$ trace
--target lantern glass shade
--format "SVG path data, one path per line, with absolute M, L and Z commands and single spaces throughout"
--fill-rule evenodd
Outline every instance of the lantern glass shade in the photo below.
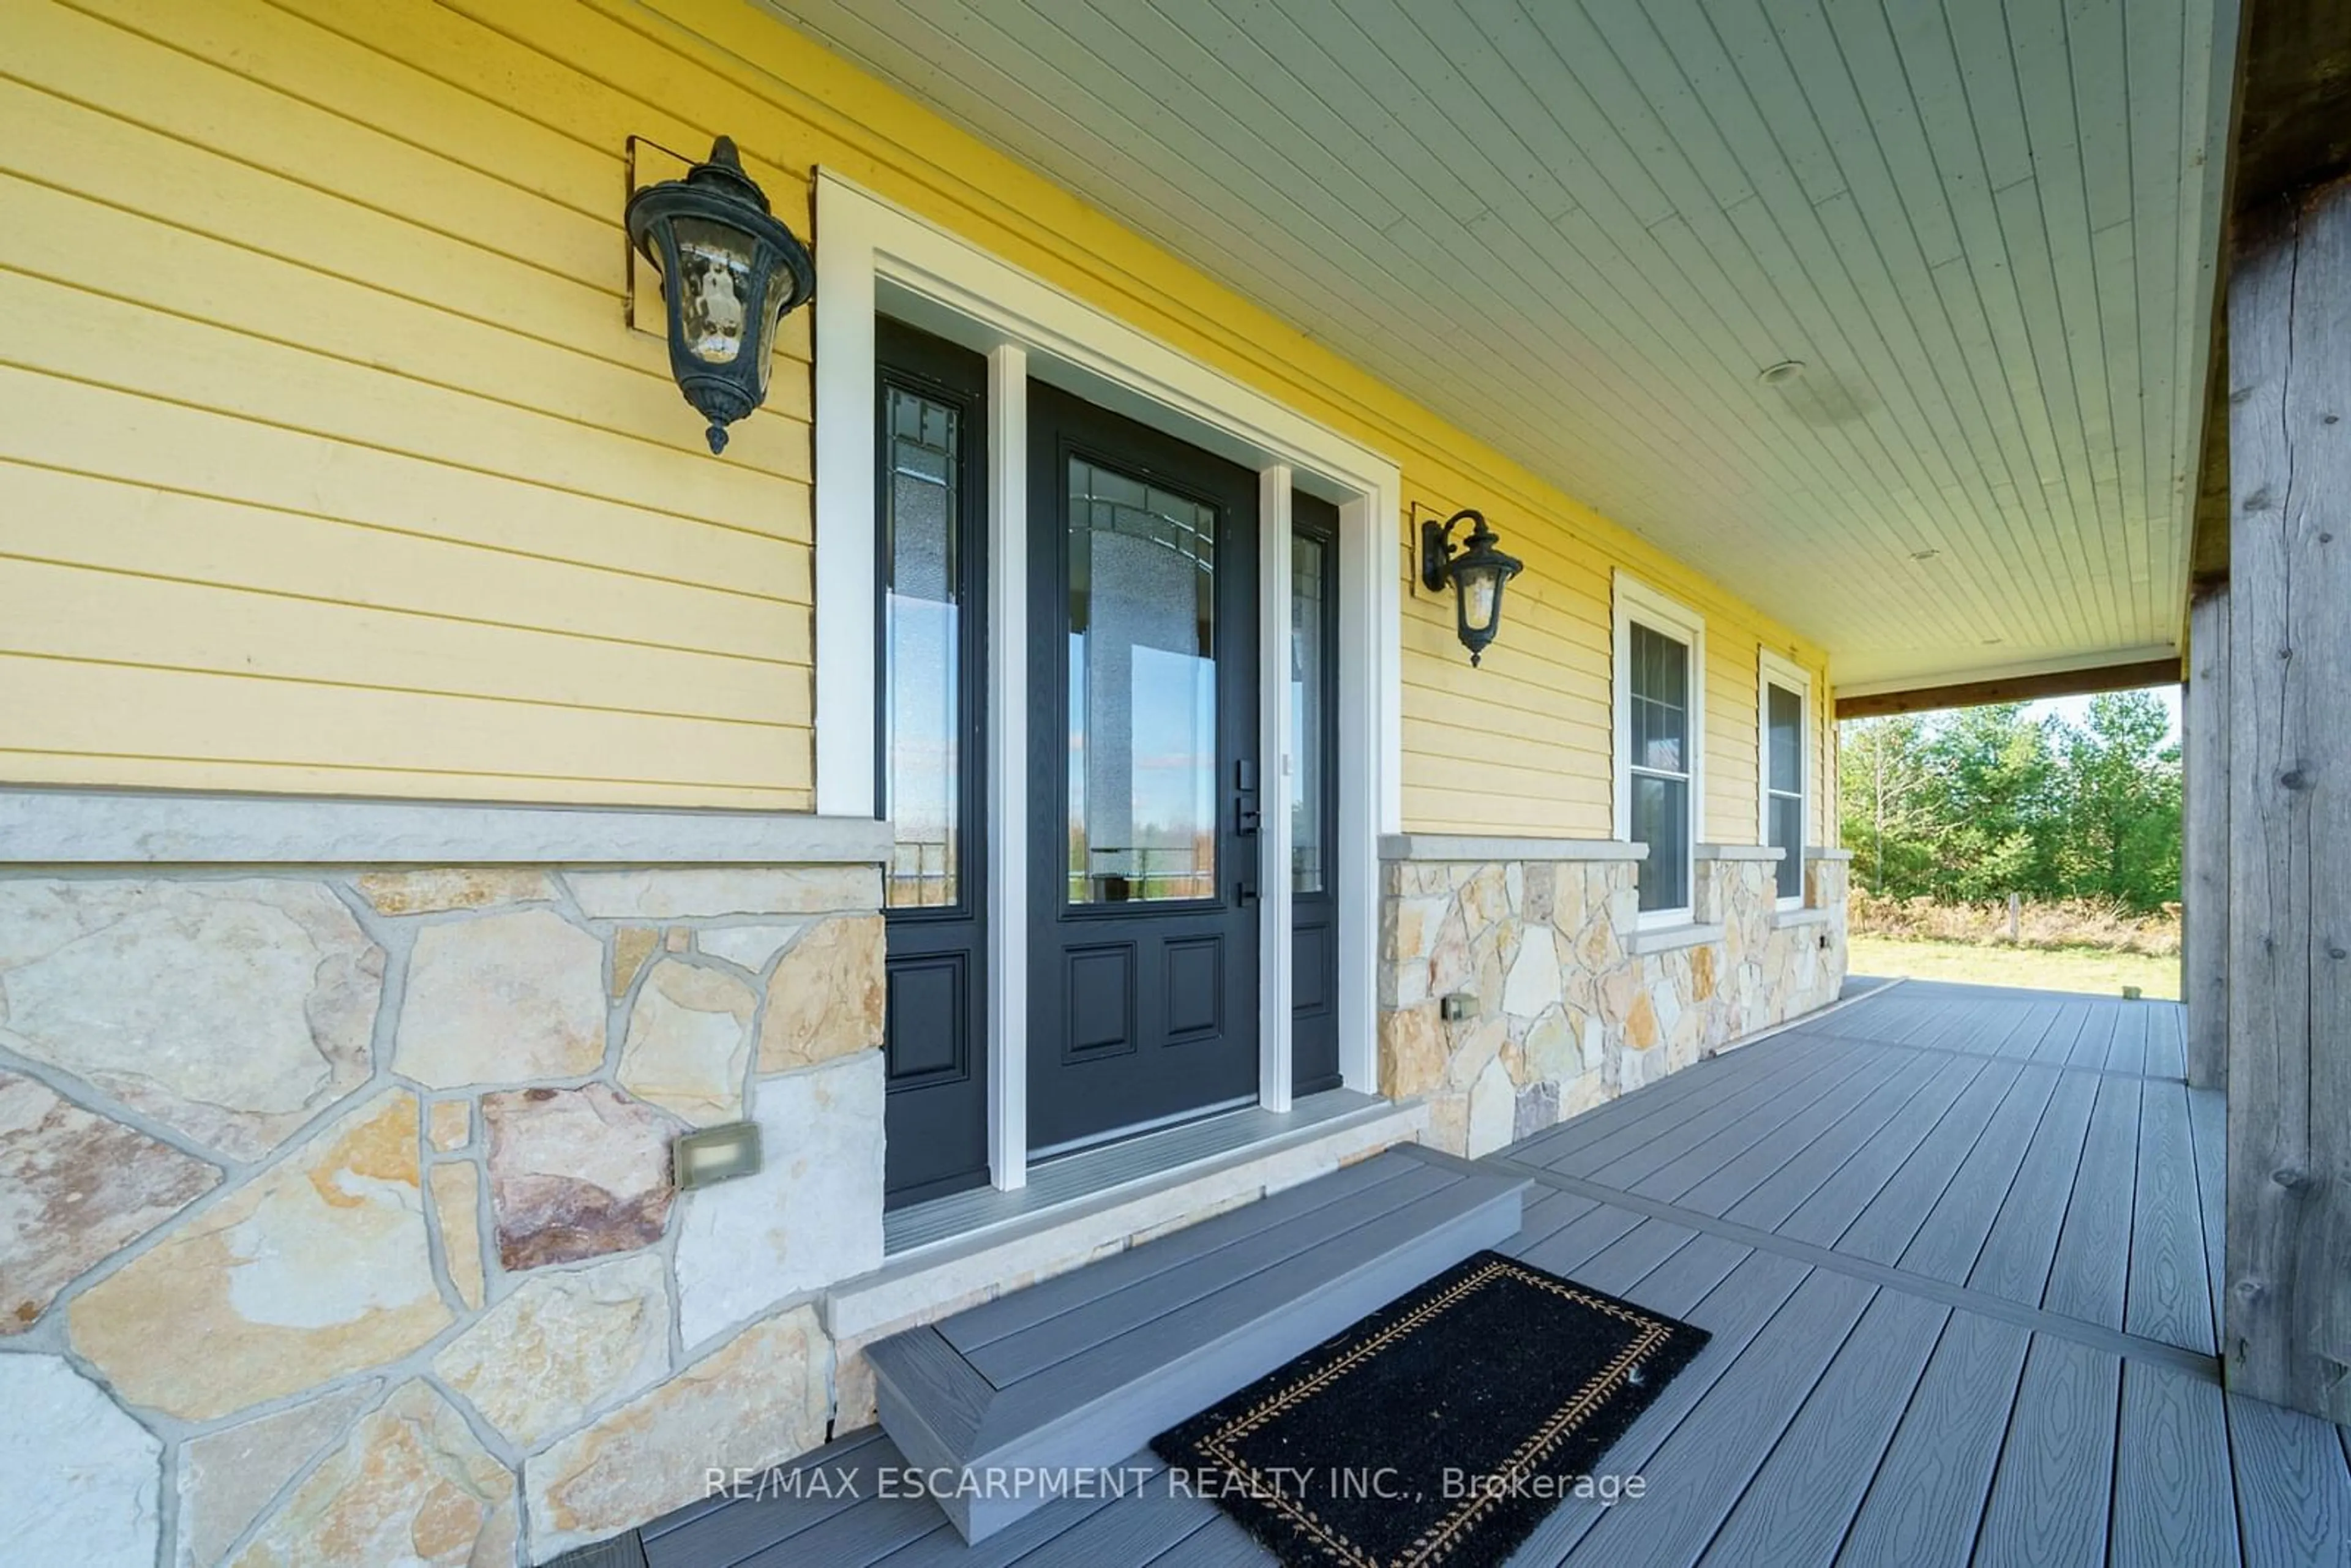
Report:
M 679 218 L 674 224 L 684 344 L 698 361 L 717 366 L 734 363 L 743 350 L 757 282 L 752 276 L 755 247 L 742 232 L 705 219 Z
M 1455 583 L 1459 595 L 1459 617 L 1462 631 L 1471 632 L 1491 632 L 1496 622 L 1502 585 L 1499 569 L 1490 564 L 1469 565 L 1465 563 L 1455 566 Z
M 765 193 L 744 172 L 732 141 L 722 136 L 714 145 L 710 158 L 682 179 L 648 186 L 631 197 L 625 217 L 631 239 L 661 274 L 673 375 L 687 401 L 709 421 L 706 434 L 713 454 L 726 447 L 728 426 L 763 405 L 770 380 L 775 340 L 782 317 L 808 300 L 814 288 L 814 265 L 806 247 L 770 210 Z

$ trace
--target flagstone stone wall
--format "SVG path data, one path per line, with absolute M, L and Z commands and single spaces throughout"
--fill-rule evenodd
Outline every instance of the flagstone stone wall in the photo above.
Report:
M 1630 845 L 1531 841 L 1395 841 L 1384 857 L 1378 979 L 1380 1090 L 1392 1097 L 1426 1096 L 1431 1104 L 1426 1143 L 1471 1158 L 1489 1153 L 1836 998 L 1846 966 L 1844 852 L 1808 851 L 1806 907 L 1792 912 L 1775 908 L 1776 855 L 1744 847 L 1702 847 L 1696 863 L 1692 928 L 1679 932 L 1643 931 L 1636 926 L 1638 863 Z M 1441 1004 L 1447 995 L 1467 997 L 1468 1017 L 1447 1021 Z
M 834 1357 L 812 1298 L 883 1260 L 883 932 L 872 864 L 612 870 L 484 869 L 26 874 L 0 878 L 0 1492 L 22 1560 L 104 1565 L 538 1563 L 692 1500 L 707 1468 L 762 1463 L 820 1443 L 834 1406 Z M 688 1195 L 670 1185 L 670 1141 L 691 1127 L 748 1117 L 763 1129 L 765 1166 L 758 1175 Z

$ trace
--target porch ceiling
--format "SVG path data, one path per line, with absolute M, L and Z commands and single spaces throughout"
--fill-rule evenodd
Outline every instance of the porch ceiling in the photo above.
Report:
M 1842 692 L 2148 658 L 2179 641 L 2237 0 L 763 0 L 770 8 L 1740 593 L 1831 651 Z M 1800 379 L 1766 386 L 1761 368 L 1802 360 Z

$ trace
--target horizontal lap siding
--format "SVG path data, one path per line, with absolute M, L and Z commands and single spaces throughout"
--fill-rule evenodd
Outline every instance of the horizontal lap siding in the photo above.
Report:
M 1453 635 L 1451 604 L 1413 586 L 1410 520 L 1398 518 L 1407 827 L 1604 836 L 1611 824 L 1611 570 L 1623 565 L 1708 617 L 1708 836 L 1754 836 L 1754 646 L 1790 641 L 1746 606 L 1161 251 L 758 11 L 722 0 L 74 0 L 12 5 L 0 80 L 0 775 L 20 780 L 800 809 L 811 804 L 810 312 L 789 320 L 769 402 L 715 462 L 669 378 L 662 343 L 623 327 L 625 145 L 635 135 L 691 154 L 732 133 L 787 220 L 807 235 L 811 172 L 823 163 L 1397 460 L 1420 516 L 1479 506 L 1527 564 L 1484 667 L 1472 672 Z
M 70 782 L 807 810 L 813 800 L 809 317 L 789 324 L 769 404 L 715 462 L 669 376 L 662 342 L 625 328 L 624 151 L 631 133 L 697 152 L 708 136 L 587 72 L 433 5 L 350 7 L 83 0 L 12 6 L 0 100 L 0 778 Z M 809 231 L 806 166 L 787 176 L 761 168 L 782 215 Z M 494 74 L 457 83 L 433 75 L 460 48 Z

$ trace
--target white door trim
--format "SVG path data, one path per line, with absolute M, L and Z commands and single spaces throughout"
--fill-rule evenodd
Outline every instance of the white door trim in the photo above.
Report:
M 1291 584 L 1293 473 L 1286 464 L 1274 464 L 1259 474 L 1259 1105 L 1270 1112 L 1290 1110 L 1292 1082 L 1291 837 L 1289 789 L 1300 760 L 1290 753 L 1292 688 L 1290 674 L 1293 609 Z
M 820 813 L 874 814 L 875 504 L 873 317 L 878 308 L 991 357 L 991 544 L 1025 546 L 1026 376 L 1035 376 L 1266 475 L 1283 467 L 1282 517 L 1291 483 L 1338 502 L 1341 509 L 1339 709 L 1339 1016 L 1342 1070 L 1347 1088 L 1376 1092 L 1374 1001 L 1380 833 L 1401 831 L 1401 682 L 1396 554 L 1402 489 L 1397 464 L 1227 374 L 824 169 L 817 174 L 815 465 L 816 797 Z M 1025 715 L 1025 655 L 1005 652 L 1022 636 L 992 637 L 988 814 L 991 856 L 990 1150 L 995 1185 L 1012 1188 L 1025 1181 L 1026 861 L 1004 861 L 1005 847 L 1026 845 Z M 1287 903 L 1286 727 L 1261 758 L 1260 904 L 1267 957 L 1265 1017 L 1290 992 Z M 1263 650 L 1270 697 L 1289 621 L 1288 528 L 1267 527 L 1269 558 L 1276 533 L 1285 571 L 1262 582 L 1263 630 L 1282 632 Z M 1290 1030 L 1286 1008 L 1261 1034 L 1260 1101 L 1275 1109 L 1288 1103 Z M 1026 609 L 1019 589 L 1008 607 L 1006 583 L 1017 570 L 991 573 L 991 612 Z M 1288 705 L 1286 677 L 1265 721 Z M 1019 724 L 1023 746 L 1007 746 L 1008 724 Z M 1005 396 L 1008 379 L 1019 379 L 1025 395 Z

